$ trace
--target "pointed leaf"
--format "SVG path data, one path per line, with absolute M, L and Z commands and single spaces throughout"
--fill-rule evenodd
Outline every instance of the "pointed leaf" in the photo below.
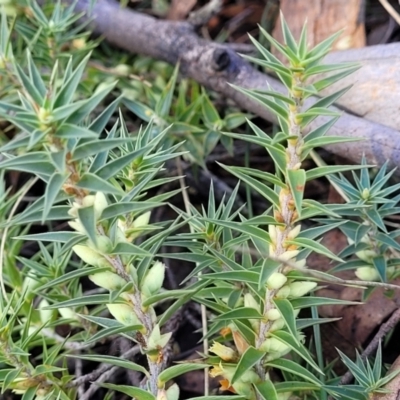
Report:
M 288 329 L 291 335 L 295 338 L 297 337 L 297 331 L 295 318 L 294 311 L 292 304 L 286 299 L 273 299 L 274 303 L 276 307 L 281 314 L 283 319 L 284 319 L 286 325 L 285 325 Z
M 270 379 L 266 379 L 266 380 L 260 383 L 254 384 L 255 388 L 259 395 L 261 400 L 279 400 L 277 392 L 274 385 L 271 381 Z M 288 390 L 289 393 L 292 390 Z
M 287 175 L 288 181 L 295 204 L 296 210 L 300 219 L 301 217 L 302 205 L 304 190 L 305 189 L 306 175 L 305 171 L 303 169 L 293 170 L 287 170 Z
M 137 387 L 117 384 L 105 383 L 99 383 L 98 385 L 105 388 L 126 394 L 126 395 L 137 400 L 154 400 L 156 399 L 154 395 L 147 390 L 142 389 Z
M 349 68 L 345 70 L 325 78 L 313 83 L 313 85 L 318 92 L 328 87 L 337 82 L 356 71 L 361 67 L 358 66 L 354 66 L 356 67 Z
M 170 380 L 176 377 L 191 371 L 207 368 L 209 365 L 205 363 L 204 364 L 186 363 L 188 364 L 183 364 L 175 365 L 166 369 L 160 373 L 158 377 L 158 381 L 160 385 L 163 385 Z
M 42 223 L 43 225 L 55 201 L 65 182 L 68 177 L 69 176 L 63 173 L 55 172 L 50 178 L 46 187 L 45 191 L 43 211 L 42 218 Z
M 291 373 L 289 374 L 294 374 L 320 387 L 322 386 L 322 382 L 315 376 L 315 374 L 309 371 L 303 367 L 298 363 L 291 360 L 281 358 L 279 359 L 267 362 L 265 366 L 270 366 L 270 367 L 279 369 Z
M 238 363 L 237 363 L 235 371 L 231 379 L 231 384 L 235 383 L 245 373 L 249 370 L 259 361 L 265 356 L 265 352 L 258 350 L 251 346 L 250 345 L 242 355 Z
M 111 254 L 125 255 L 123 254 L 134 256 L 140 256 L 147 257 L 152 255 L 148 252 L 141 247 L 135 245 L 131 243 L 118 243 L 112 251 Z
M 74 71 L 67 81 L 63 83 L 63 85 L 56 98 L 54 104 L 54 108 L 57 108 L 63 105 L 70 103 L 72 98 L 75 93 L 87 63 L 90 58 L 91 54 L 89 53 L 81 62 Z
M 97 243 L 97 237 L 96 220 L 94 206 L 91 206 L 87 207 L 83 207 L 78 209 L 78 216 L 79 220 L 83 226 L 91 242 L 96 245 Z
M 69 354 L 67 357 L 80 359 L 95 362 L 103 363 L 118 366 L 126 369 L 140 372 L 147 376 L 149 375 L 148 371 L 143 367 L 131 361 L 121 358 L 113 356 L 106 355 L 92 354 L 87 354 L 73 355 Z
M 219 321 L 224 320 L 247 319 L 263 319 L 263 317 L 256 309 L 248 307 L 240 307 L 225 313 L 215 318 Z
M 96 171 L 96 175 L 103 179 L 107 180 L 115 176 L 117 172 L 122 170 L 135 160 L 144 155 L 148 151 L 150 150 L 150 146 L 145 146 L 141 148 L 123 156 L 117 158 L 111 161 L 104 165 Z
M 270 111 L 279 116 L 285 120 L 288 120 L 289 112 L 287 108 L 282 106 L 278 104 L 272 99 L 268 96 L 263 95 L 256 93 L 252 90 L 239 87 L 231 84 L 232 87 L 238 91 L 244 94 L 250 98 L 258 102 L 267 107 Z
M 377 256 L 372 258 L 372 262 L 374 266 L 377 271 L 382 282 L 387 282 L 387 264 L 386 259 L 383 255 L 379 255 Z
M 85 138 L 89 138 L 93 139 L 98 137 L 97 133 L 86 128 L 78 126 L 79 125 L 68 124 L 66 123 L 56 130 L 55 136 L 64 139 L 69 139 L 74 138 L 78 139 Z
M 95 192 L 100 191 L 106 193 L 117 195 L 122 195 L 123 193 L 122 189 L 113 185 L 105 180 L 94 174 L 90 173 L 85 173 L 76 185 L 77 186 Z
M 343 262 L 343 260 L 337 256 L 324 246 L 318 242 L 315 241 L 311 239 L 298 237 L 295 240 L 287 241 L 288 243 L 300 246 L 300 247 L 304 247 L 316 252 L 317 253 L 327 256 L 327 257 L 340 262 Z
M 72 160 L 74 161 L 86 158 L 94 154 L 104 151 L 109 150 L 122 145 L 126 143 L 132 142 L 133 139 L 121 138 L 115 138 L 117 139 L 99 140 L 94 140 L 88 141 L 83 144 L 79 145 L 73 150 L 72 155 Z
M 269 277 L 280 267 L 281 263 L 277 261 L 268 259 L 264 259 L 262 264 L 261 267 L 261 271 L 259 274 L 258 286 L 258 290 L 261 290 L 265 285 Z
M 307 349 L 300 343 L 297 337 L 293 337 L 290 333 L 283 331 L 277 331 L 270 333 L 270 336 L 277 339 L 288 346 L 307 362 L 310 366 L 314 368 L 318 373 L 322 374 L 322 372 L 311 356 Z
M 272 189 L 266 185 L 255 179 L 237 168 L 224 166 L 224 168 L 230 172 L 242 181 L 248 184 L 252 188 L 260 194 L 267 200 L 277 207 L 280 205 L 279 201 L 279 197 L 277 193 Z

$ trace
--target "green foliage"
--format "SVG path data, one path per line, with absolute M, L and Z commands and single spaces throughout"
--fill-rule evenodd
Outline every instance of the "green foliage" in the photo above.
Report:
M 235 112 L 229 113 L 222 118 L 205 91 L 201 91 L 196 83 L 183 80 L 177 84 L 179 65 L 177 65 L 170 80 L 160 88 L 152 86 L 146 92 L 145 104 L 136 99 L 124 98 L 123 102 L 127 108 L 144 121 L 148 122 L 153 121 L 155 131 L 164 130 L 167 126 L 172 125 L 169 130 L 167 143 L 171 145 L 184 139 L 181 147 L 185 152 L 185 158 L 204 167 L 204 161 L 220 140 L 229 153 L 233 153 L 233 142 L 229 137 L 221 136 L 221 130 L 232 130 L 243 124 L 248 116 L 244 114 Z M 177 97 L 174 101 L 174 93 L 177 92 Z
M 333 182 L 337 184 L 348 199 L 348 204 L 354 205 L 351 213 L 343 211 L 343 215 L 351 217 L 351 219 L 339 227 L 348 238 L 349 246 L 343 250 L 341 255 L 349 260 L 335 267 L 333 271 L 356 269 L 356 274 L 360 279 L 368 281 L 379 281 L 386 282 L 397 277 L 399 273 L 398 268 L 399 259 L 396 255 L 400 248 L 396 240 L 400 233 L 397 229 L 389 232 L 383 219 L 399 211 L 398 202 L 400 198 L 397 193 L 400 188 L 399 184 L 387 185 L 394 171 L 386 173 L 387 165 L 386 163 L 372 180 L 366 169 L 362 170 L 359 176 L 353 171 L 352 175 L 354 183 L 351 183 L 345 176 L 332 177 Z M 365 158 L 361 164 L 366 165 Z M 352 255 L 356 255 L 357 259 L 353 259 Z
M 236 395 L 222 396 L 204 394 L 196 399 L 251 399 L 325 398 L 363 399 L 371 393 L 384 393 L 383 387 L 395 374 L 382 377 L 380 349 L 373 365 L 357 356 L 356 363 L 340 353 L 341 358 L 355 376 L 358 384 L 341 386 L 329 367 L 324 365 L 322 351 L 317 346 L 317 362 L 302 330 L 333 320 L 318 317 L 316 306 L 358 303 L 320 297 L 315 292 L 319 281 L 307 270 L 307 257 L 316 252 L 340 263 L 335 270 L 357 268 L 356 275 L 366 280 L 365 267 L 383 282 L 396 276 L 398 259 L 391 255 L 398 249 L 398 231 L 387 231 L 384 218 L 397 209 L 398 185 L 388 186 L 389 176 L 384 168 L 371 180 L 365 160 L 361 166 L 322 166 L 305 171 L 302 163 L 314 148 L 346 140 L 326 134 L 339 115 L 329 108 L 348 88 L 319 99 L 305 110 L 303 101 L 355 70 L 356 65 L 320 65 L 336 36 L 308 50 L 306 26 L 296 43 L 282 17 L 285 45 L 280 44 L 261 28 L 264 38 L 285 57 L 285 64 L 252 38 L 261 58 L 248 58 L 278 75 L 287 89 L 287 93 L 236 88 L 275 113 L 281 129 L 272 137 L 248 120 L 252 133 L 247 135 L 231 132 L 246 121 L 246 115 L 230 109 L 223 114 L 213 105 L 212 96 L 192 81 L 178 79 L 179 65 L 166 79 L 165 66 L 140 57 L 133 68 L 140 72 L 148 69 L 163 70 L 153 82 L 139 82 L 124 63 L 109 71 L 96 71 L 91 50 L 95 47 L 72 8 L 55 1 L 41 9 L 35 1 L 22 1 L 2 9 L 0 33 L 0 117 L 7 127 L 1 138 L 0 181 L 0 262 L 2 295 L 0 299 L 0 380 L 2 393 L 9 389 L 26 400 L 77 399 L 79 386 L 96 378 L 81 379 L 72 375 L 65 357 L 135 371 L 142 380 L 140 387 L 101 382 L 106 398 L 116 391 L 136 399 L 179 400 L 179 388 L 173 379 L 187 372 L 209 368 L 211 376 L 220 378 L 221 388 Z M 275 173 L 235 165 L 222 167 L 240 181 L 233 191 L 216 205 L 214 187 L 211 183 L 207 207 L 198 208 L 186 201 L 185 212 L 170 203 L 177 216 L 168 221 L 155 220 L 154 212 L 182 190 L 167 189 L 179 177 L 169 174 L 169 166 L 183 158 L 204 167 L 206 158 L 219 142 L 232 152 L 234 138 L 262 146 L 274 162 Z M 187 301 L 195 301 L 208 309 L 210 317 L 206 338 L 214 342 L 200 360 L 166 365 L 173 335 L 172 316 Z M 352 174 L 353 183 L 342 175 L 331 178 L 349 199 L 348 205 L 325 205 L 304 197 L 306 182 L 319 177 L 359 169 L 361 174 Z M 184 281 L 185 286 L 170 291 L 163 287 L 167 266 L 159 259 L 166 256 L 196 265 Z M 263 214 L 255 216 L 235 204 L 241 182 L 260 195 L 266 205 Z M 319 242 L 324 233 L 338 226 L 349 238 L 349 246 L 338 256 Z M 122 336 L 133 348 L 120 357 L 100 354 L 98 343 L 105 343 Z M 6 189 L 6 175 L 13 170 L 31 179 L 20 188 Z M 139 129 L 130 129 L 123 113 L 132 112 L 146 123 Z M 42 195 L 21 205 L 30 189 L 39 182 L 44 187 Z M 320 114 L 332 119 L 305 135 L 311 122 Z M 313 218 L 319 224 L 305 230 L 302 221 Z M 281 371 L 282 382 L 272 381 L 271 369 Z M 312 318 L 304 318 L 299 312 L 312 307 Z M 334 72 L 310 84 L 309 77 Z M 83 282 L 92 282 L 95 292 L 86 291 Z M 164 254 L 160 251 L 173 245 L 177 252 Z M 131 360 L 129 356 L 140 352 L 145 359 Z M 69 332 L 61 337 L 60 327 L 69 327 Z M 28 243 L 34 250 L 28 255 L 24 251 Z M 118 84 L 109 78 L 116 75 L 122 78 Z M 54 224 L 66 222 L 61 229 Z

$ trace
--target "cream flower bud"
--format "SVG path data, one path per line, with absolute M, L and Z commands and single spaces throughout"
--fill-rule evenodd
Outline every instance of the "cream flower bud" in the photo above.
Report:
M 148 296 L 158 293 L 162 286 L 164 280 L 165 272 L 165 264 L 159 261 L 156 261 L 153 266 L 153 267 L 149 269 L 142 282 L 141 289 L 144 294 Z
M 86 195 L 82 200 L 82 207 L 87 207 L 94 206 L 95 199 L 95 195 Z
M 168 388 L 166 392 L 167 396 L 167 400 L 179 400 L 179 397 L 180 391 L 178 386 L 175 382 L 173 385 Z
M 247 307 L 256 309 L 258 311 L 260 310 L 260 306 L 255 299 L 250 293 L 246 293 L 244 296 L 244 306 Z M 259 333 L 260 321 L 261 320 L 256 319 L 250 319 L 249 321 L 255 332 Z
M 167 393 L 168 392 L 164 389 L 158 389 L 156 400 L 168 400 Z
M 280 319 L 275 320 L 272 324 L 270 328 L 270 332 L 272 332 L 283 329 L 285 325 L 285 320 L 284 322 L 283 318 L 278 318 Z
M 54 314 L 54 310 L 50 310 L 46 309 L 45 308 L 49 306 L 49 304 L 47 300 L 43 298 L 39 304 L 39 309 L 40 319 L 43 324 L 45 324 L 49 322 L 53 319 Z
M 261 352 L 262 351 L 271 352 L 277 352 L 281 353 L 285 351 L 289 348 L 289 346 L 281 341 L 273 337 L 270 338 L 267 338 L 262 344 L 260 347 Z
M 293 240 L 294 239 L 298 236 L 301 231 L 301 226 L 300 224 L 295 227 L 289 232 L 287 237 L 289 240 Z
M 275 255 L 276 247 L 274 244 L 270 244 L 268 249 L 268 253 L 270 256 L 274 256 Z
M 260 306 L 251 293 L 246 293 L 244 296 L 244 306 L 250 308 L 256 309 L 258 311 L 260 310 Z
M 297 163 L 293 166 L 292 170 L 299 170 L 301 167 L 301 163 L 299 163 L 301 162 Z
M 133 227 L 135 228 L 146 227 L 149 223 L 151 215 L 151 211 L 148 211 L 136 218 L 135 219 L 133 223 Z
M 370 190 L 368 188 L 364 188 L 362 192 L 362 193 L 361 197 L 365 200 L 369 200 L 368 199 L 370 195 Z
M 299 250 L 290 250 L 285 252 L 279 256 L 279 259 L 283 261 L 289 261 L 296 257 L 299 253 Z
M 281 313 L 276 309 L 270 309 L 265 315 L 265 316 L 268 320 L 272 321 L 279 320 L 277 319 L 281 318 Z
M 76 218 L 78 218 L 78 208 L 79 210 L 82 206 L 82 205 L 76 202 L 73 202 L 71 208 L 68 210 L 68 214 L 73 217 Z
M 101 192 L 97 192 L 95 196 L 94 203 L 93 202 L 95 213 L 96 219 L 98 219 L 100 218 L 102 213 L 107 206 L 108 206 L 108 202 L 106 196 Z
M 66 308 L 62 307 L 57 309 L 60 314 L 63 317 L 61 318 L 69 319 L 77 321 L 79 321 L 79 318 L 77 314 L 70 308 Z
M 112 316 L 118 321 L 124 325 L 141 325 L 141 324 L 131 305 L 120 303 L 115 303 L 113 304 L 107 304 L 107 307 Z
M 118 226 L 116 233 L 116 242 L 119 243 L 129 243 L 129 241 L 126 237 L 124 231 L 124 230 L 119 227 Z
M 278 290 L 279 289 L 286 283 L 287 279 L 287 277 L 283 274 L 279 272 L 273 272 L 268 279 L 266 284 L 267 284 L 268 289 L 274 290 Z
M 271 224 L 268 226 L 268 230 L 271 240 L 272 243 L 276 243 L 277 241 L 277 237 L 276 226 Z
M 126 281 L 118 275 L 112 272 L 108 271 L 104 271 L 104 272 L 97 273 L 92 275 L 89 275 L 89 279 L 98 286 L 106 289 L 110 291 L 113 291 L 121 289 L 126 283 Z
M 290 297 L 295 297 L 295 298 L 304 296 L 306 294 L 312 290 L 317 286 L 317 282 L 298 281 L 297 282 L 293 282 L 288 285 L 290 289 Z
M 79 257 L 86 263 L 93 266 L 97 266 L 99 265 L 99 261 L 104 258 L 99 254 L 99 253 L 85 245 L 74 245 L 72 249 L 78 256 Z
M 40 107 L 38 112 L 37 115 L 38 118 L 40 122 L 44 122 L 45 123 L 49 122 L 51 115 L 50 111 L 42 107 Z
M 369 262 L 373 257 L 377 256 L 377 253 L 375 251 L 366 249 L 367 250 L 363 250 L 356 252 L 357 257 L 366 262 Z
M 242 396 L 247 399 L 256 399 L 255 389 L 254 388 L 251 383 L 244 382 L 242 379 L 237 380 L 239 381 L 235 381 L 232 385 L 233 390 L 239 395 Z M 221 390 L 227 390 L 230 388 L 225 388 L 221 386 Z M 250 370 L 246 372 L 253 372 Z
M 128 237 L 129 241 L 131 241 L 138 237 L 149 224 L 150 216 L 151 216 L 151 212 L 150 211 L 141 215 L 134 220 L 132 225 L 130 227 L 126 227 L 123 232 L 126 232 L 126 236 Z
M 283 299 L 287 298 L 290 294 L 290 288 L 288 286 L 284 286 L 276 293 L 275 298 L 282 299 Z
M 68 221 L 68 225 L 73 229 L 78 232 L 84 234 L 86 234 L 86 232 L 83 226 L 79 220 L 76 220 L 72 221 Z
M 109 254 L 111 253 L 113 249 L 113 245 L 109 237 L 102 235 L 97 235 L 96 237 L 96 241 L 97 241 L 96 245 L 92 244 L 89 245 L 92 247 L 100 253 L 105 254 Z
M 34 275 L 28 274 L 25 278 L 23 282 L 22 288 L 22 292 L 26 295 L 28 295 L 34 291 L 37 288 L 43 284 L 37 279 L 35 279 Z
M 210 347 L 209 351 L 215 354 L 221 358 L 224 361 L 228 362 L 237 360 L 238 356 L 235 350 L 222 344 L 218 342 L 214 342 L 212 346 Z
M 378 271 L 374 268 L 372 267 L 367 266 L 363 267 L 360 267 L 356 269 L 355 274 L 360 280 L 369 281 L 375 281 L 379 280 L 379 275 Z
M 260 378 L 256 372 L 254 370 L 250 369 L 249 369 L 240 377 L 239 381 L 241 381 L 245 383 L 255 383 L 259 382 Z
M 389 279 L 390 281 L 391 279 L 393 274 L 395 273 L 396 269 L 394 266 L 390 266 L 392 267 L 387 267 L 387 275 Z
M 278 393 L 277 396 L 277 400 L 289 400 L 291 398 L 292 394 L 292 392 L 285 392 L 281 393 Z
M 303 260 L 297 260 L 295 263 L 295 264 L 298 269 L 302 269 L 306 268 L 306 259 L 301 259 Z
M 265 362 L 267 362 L 278 359 L 283 357 L 290 352 L 290 348 L 289 347 L 286 351 L 282 352 L 274 352 L 268 353 L 265 359 Z

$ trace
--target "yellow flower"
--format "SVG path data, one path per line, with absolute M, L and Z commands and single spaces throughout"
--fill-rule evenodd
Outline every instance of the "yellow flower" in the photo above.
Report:
M 236 351 L 231 348 L 224 345 L 218 342 L 214 342 L 212 346 L 211 346 L 209 350 L 213 353 L 217 355 L 224 361 L 233 361 L 237 359 L 237 355 Z

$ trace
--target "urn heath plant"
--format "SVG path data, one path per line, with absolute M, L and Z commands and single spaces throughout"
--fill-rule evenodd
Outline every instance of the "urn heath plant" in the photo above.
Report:
M 248 120 L 252 135 L 232 133 L 246 118 L 236 111 L 221 117 L 208 94 L 193 83 L 179 82 L 177 97 L 178 67 L 162 90 L 149 91 L 149 106 L 136 99 L 144 93 L 131 93 L 121 103 L 115 82 L 99 82 L 88 62 L 99 54 L 90 52 L 95 46 L 81 25 L 73 9 L 56 2 L 42 9 L 34 0 L 3 9 L 0 30 L 0 116 L 1 120 L 0 197 L 0 292 L 0 391 L 27 400 L 66 400 L 98 398 L 110 399 L 114 392 L 139 400 L 176 400 L 183 398 L 176 378 L 189 371 L 202 370 L 219 381 L 220 392 L 206 390 L 201 400 L 229 399 L 268 400 L 303 399 L 366 399 L 372 393 L 384 393 L 383 387 L 395 374 L 383 377 L 381 349 L 373 364 L 358 357 L 355 363 L 343 354 L 339 355 L 358 380 L 355 385 L 341 385 L 324 360 L 316 342 L 317 358 L 304 330 L 331 320 L 318 317 L 317 306 L 350 303 L 316 295 L 320 282 L 307 266 L 309 254 L 320 253 L 339 263 L 335 270 L 354 269 L 358 279 L 385 282 L 397 276 L 398 231 L 388 231 L 384 219 L 397 206 L 398 196 L 390 197 L 399 187 L 388 185 L 390 175 L 383 169 L 371 180 L 366 160 L 359 166 L 320 166 L 305 171 L 303 162 L 316 147 L 349 140 L 327 134 L 339 114 L 329 108 L 348 88 L 317 99 L 319 92 L 358 68 L 354 64 L 328 65 L 321 63 L 337 36 L 329 38 L 312 49 L 307 47 L 307 27 L 296 42 L 282 17 L 285 44 L 280 44 L 261 28 L 262 34 L 286 59 L 282 62 L 252 37 L 260 58 L 246 57 L 276 75 L 285 85 L 286 93 L 235 87 L 274 113 L 280 129 L 273 137 Z M 220 165 L 241 182 L 217 205 L 212 183 L 207 206 L 197 207 L 186 200 L 185 212 L 172 203 L 173 196 L 185 193 L 170 170 L 182 157 L 205 167 L 205 158 L 220 140 L 229 151 L 238 139 L 264 147 L 274 164 L 274 173 L 248 167 Z M 172 363 L 177 316 L 189 300 L 203 306 L 203 320 L 208 326 L 202 341 L 210 343 L 196 360 Z M 351 182 L 344 174 L 331 178 L 347 197 L 347 204 L 326 205 L 304 197 L 306 183 L 319 177 L 358 169 Z M 261 215 L 249 217 L 244 208 L 235 206 L 240 183 L 259 193 L 265 206 Z M 166 290 L 167 258 L 193 263 L 193 270 L 176 289 Z M 349 246 L 340 254 L 335 254 L 319 242 L 324 233 L 338 226 L 348 238 Z M 143 119 L 147 124 L 136 130 L 124 118 L 126 108 Z M 138 384 L 121 384 L 117 375 L 120 370 L 130 371 Z M 158 209 L 169 205 L 175 216 L 167 221 L 156 217 Z M 127 349 L 116 356 L 107 350 L 113 342 L 124 343 Z M 8 187 L 16 176 L 25 182 L 19 187 Z M 82 373 L 82 365 L 98 365 L 91 373 Z M 319 126 L 309 125 L 320 116 L 328 119 Z M 319 224 L 307 228 L 303 221 L 311 219 Z M 311 319 L 300 312 L 311 309 Z M 186 96 L 187 86 L 192 88 L 191 97 Z

